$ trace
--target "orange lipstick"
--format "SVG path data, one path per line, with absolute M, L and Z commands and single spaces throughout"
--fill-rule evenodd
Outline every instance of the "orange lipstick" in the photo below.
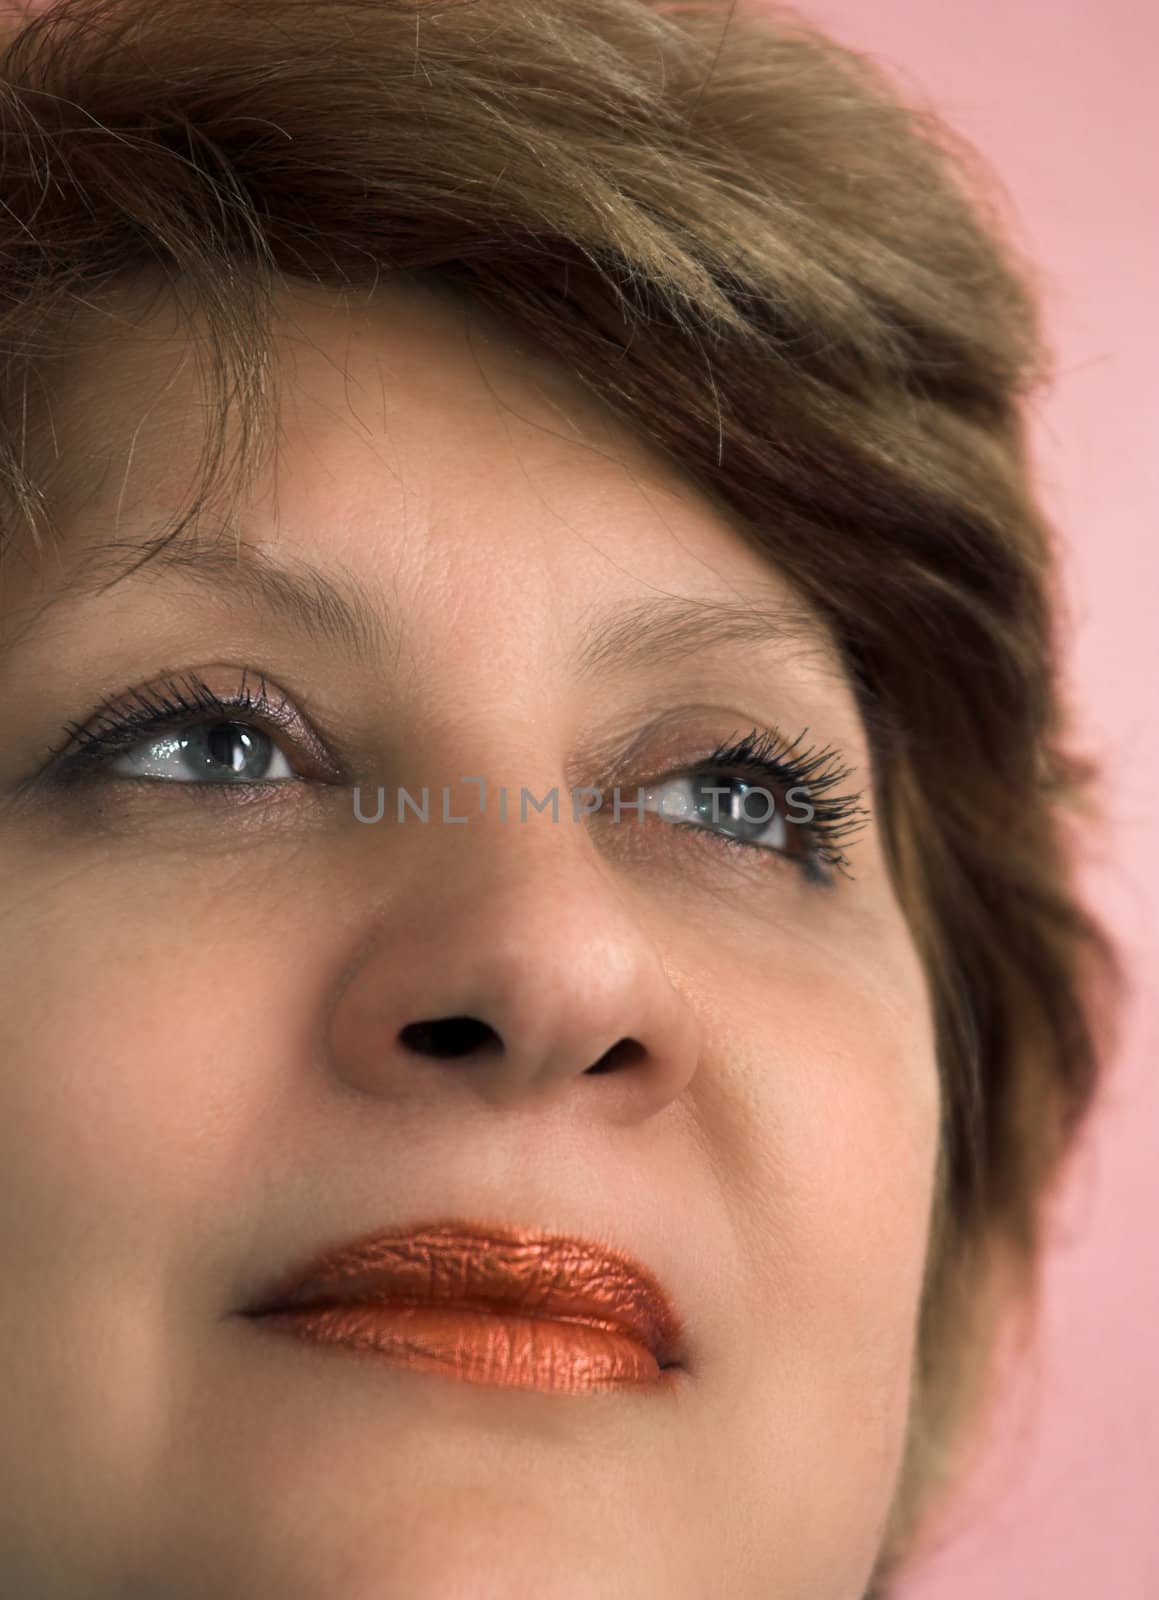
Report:
M 396 1364 L 472 1383 L 575 1393 L 622 1387 L 667 1386 L 679 1369 L 680 1323 L 669 1299 L 653 1275 L 619 1251 L 574 1237 L 452 1223 L 433 1223 L 379 1234 L 324 1253 L 275 1287 L 266 1303 L 248 1314 L 302 1340 L 383 1357 Z

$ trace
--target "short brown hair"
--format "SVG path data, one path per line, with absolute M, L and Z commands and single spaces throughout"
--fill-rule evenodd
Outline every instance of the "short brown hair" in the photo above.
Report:
M 8 530 L 50 523 L 47 489 L 29 466 L 40 373 L 67 355 L 69 324 L 137 268 L 157 270 L 207 316 L 213 396 L 201 485 L 222 481 L 227 415 L 242 419 L 241 448 L 228 470 L 249 471 L 267 392 L 271 290 L 280 275 L 365 292 L 392 271 L 413 271 L 460 289 L 547 350 L 665 454 L 824 612 L 841 643 L 874 746 L 877 802 L 893 876 L 928 974 L 944 1103 L 941 1158 L 907 1451 L 878 1577 L 895 1572 L 931 1505 L 952 1480 L 983 1411 L 1000 1318 L 1034 1304 L 1046 1201 L 1096 1092 L 1115 967 L 1109 943 L 1074 892 L 1068 817 L 1083 800 L 1091 771 L 1067 749 L 1058 673 L 1053 537 L 1030 484 L 1023 402 L 1050 377 L 1032 269 L 1016 253 L 984 164 L 930 109 L 903 105 L 883 72 L 785 9 L 635 0 L 62 0 L 3 42 L 0 478 Z

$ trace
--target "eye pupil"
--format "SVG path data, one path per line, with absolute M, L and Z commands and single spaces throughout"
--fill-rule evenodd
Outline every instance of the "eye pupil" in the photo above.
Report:
M 720 779 L 710 776 L 703 779 L 697 787 L 695 802 L 697 813 L 706 824 L 725 828 L 741 839 L 760 840 L 774 815 L 775 799 L 768 790 L 735 777 Z M 732 790 L 723 794 L 711 791 Z
M 247 764 L 257 759 L 258 767 L 264 767 L 268 761 L 268 739 L 258 730 L 239 723 L 225 721 L 208 725 L 199 740 L 196 736 L 185 741 L 186 760 L 196 769 L 212 769 L 224 767 L 234 776 L 247 775 Z

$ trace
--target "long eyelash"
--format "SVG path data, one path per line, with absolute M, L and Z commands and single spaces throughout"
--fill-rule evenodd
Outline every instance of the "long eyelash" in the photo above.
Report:
M 853 773 L 833 746 L 799 748 L 808 733 L 808 727 L 791 742 L 778 732 L 755 728 L 743 737 L 720 745 L 691 769 L 697 776 L 718 775 L 740 777 L 749 772 L 765 778 L 783 790 L 803 788 L 815 815 L 808 823 L 793 824 L 806 828 L 814 857 L 849 878 L 849 862 L 841 846 L 864 828 L 871 813 L 861 804 L 862 791 L 840 794 L 832 792 Z M 746 849 L 755 848 L 749 842 L 720 836 L 722 842 Z
M 863 829 L 871 813 L 860 804 L 862 792 L 832 793 L 853 772 L 832 746 L 800 748 L 809 728 L 790 741 L 778 732 L 755 728 L 741 738 L 722 743 L 687 770 L 699 776 L 761 776 L 784 790 L 804 789 L 815 814 L 808 823 L 794 824 L 807 828 L 814 868 L 818 860 L 849 878 L 848 860 L 841 846 Z M 49 754 L 58 759 L 66 752 L 69 765 L 104 760 L 137 742 L 151 730 L 209 714 L 232 718 L 246 714 L 276 725 L 282 720 L 283 701 L 271 697 L 264 675 L 258 674 L 256 692 L 248 683 L 245 669 L 237 695 L 224 699 L 192 671 L 164 679 L 159 687 L 133 691 L 126 701 L 105 707 L 85 724 L 67 724 L 65 741 Z M 713 835 L 722 845 L 747 850 L 760 847 L 723 835 Z
M 214 691 L 194 671 L 165 679 L 160 686 L 135 691 L 125 700 L 104 708 L 85 724 L 67 724 L 65 742 L 51 754 L 58 757 L 67 751 L 69 763 L 102 760 L 135 743 L 150 730 L 208 713 L 233 718 L 244 713 L 277 724 L 281 702 L 270 697 L 264 676 L 259 675 L 256 691 L 247 683 L 245 669 L 237 696 L 226 699 Z

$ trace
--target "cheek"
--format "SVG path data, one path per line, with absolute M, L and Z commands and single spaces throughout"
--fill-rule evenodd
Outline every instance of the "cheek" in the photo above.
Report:
M 717 1167 L 747 1268 L 747 1315 L 738 1318 L 727 1378 L 736 1415 L 747 1418 L 745 1452 L 757 1477 L 784 1471 L 800 1491 L 784 1503 L 816 1506 L 814 1555 L 824 1568 L 827 1550 L 853 1556 L 855 1565 L 834 1582 L 856 1576 L 857 1551 L 870 1560 L 887 1513 L 903 1451 L 938 1141 L 939 1094 L 934 1043 L 921 973 L 903 944 L 835 947 L 829 960 L 815 947 L 789 938 L 770 958 L 763 983 L 729 981 L 730 1004 L 717 1010 L 712 1052 L 727 1067 L 701 1082 L 702 1114 L 715 1146 L 729 1157 Z M 786 1523 L 782 1536 L 805 1559 L 810 1536 Z M 707 981 L 721 994 L 726 980 L 719 972 Z
M 285 1001 L 278 973 L 276 914 L 254 918 L 243 867 L 218 862 L 206 871 L 204 884 L 170 871 L 123 873 L 94 864 L 67 884 L 46 884 L 36 898 L 41 913 L 9 931 L 1 968 L 5 992 L 23 997 L 0 1015 L 0 1151 L 7 1175 L 43 1236 L 76 1237 L 77 1259 L 88 1273 L 119 1273 L 121 1294 L 158 1295 L 165 1286 L 166 1249 L 205 1219 L 213 1184 L 237 1164 L 249 1098 L 260 1094 L 259 1074 L 238 1069 L 271 1058 Z M 104 1244 L 94 1250 L 91 1229 L 94 1210 L 109 1224 Z M 91 1285 L 100 1299 L 111 1298 L 108 1281 Z
M 189 1382 L 189 1263 L 204 1271 L 208 1302 L 214 1263 L 196 1243 L 223 1237 L 216 1177 L 238 1159 L 239 1100 L 246 1088 L 236 1069 L 255 1028 L 244 945 L 234 937 L 216 941 L 214 918 L 171 891 L 176 875 L 126 874 L 134 892 L 110 869 L 86 865 L 66 872 L 23 871 L 0 931 L 0 1166 L 0 1212 L 20 1225 L 0 1228 L 0 1271 L 20 1318 L 0 1319 L 0 1363 L 20 1376 L 5 1398 L 5 1427 L 23 1444 L 19 1455 L 0 1452 L 0 1545 L 5 1544 L 5 1515 L 13 1516 L 18 1546 L 47 1506 L 59 1508 L 60 1555 L 91 1576 L 118 1559 L 117 1542 L 131 1526 L 143 1532 L 157 1499 L 147 1468 L 169 1449 L 176 1394 Z
M 937 1149 L 939 1102 L 934 1043 L 923 996 L 862 981 L 846 966 L 793 974 L 777 1012 L 773 1043 L 755 1076 L 756 1061 L 748 1062 L 749 1088 L 763 1147 L 752 1156 L 762 1175 L 762 1200 L 749 1214 L 760 1217 L 762 1236 L 774 1233 L 781 1281 L 799 1286 L 798 1313 L 811 1319 L 810 1346 L 834 1362 L 853 1354 L 861 1362 L 881 1358 L 883 1377 L 905 1348 L 920 1292 Z

